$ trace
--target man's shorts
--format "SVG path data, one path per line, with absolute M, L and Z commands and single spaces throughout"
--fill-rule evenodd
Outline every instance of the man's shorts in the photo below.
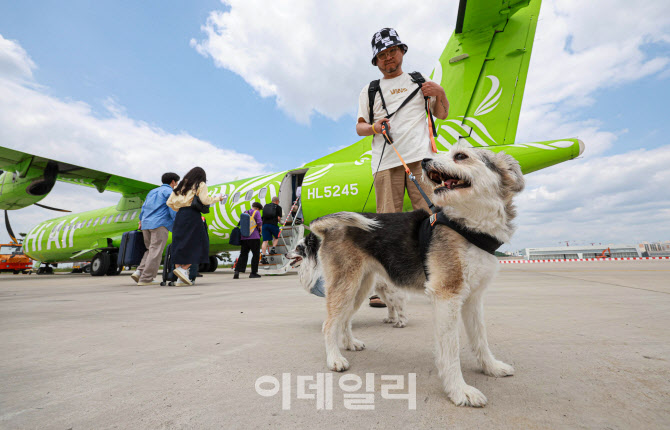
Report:
M 263 224 L 262 227 L 262 235 L 263 241 L 269 241 L 273 239 L 274 236 L 274 238 L 278 238 L 279 234 L 279 227 L 275 225 L 267 224 Z

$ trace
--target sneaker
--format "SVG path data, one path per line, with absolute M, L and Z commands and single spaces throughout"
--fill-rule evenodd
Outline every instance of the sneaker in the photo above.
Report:
M 261 275 L 259 275 L 256 273 L 251 273 L 249 277 L 250 278 L 261 278 Z
M 179 287 L 185 286 L 189 286 L 189 284 L 187 284 L 180 279 L 178 279 L 174 286 Z
M 264 256 L 263 256 L 260 261 L 260 263 L 265 265 L 270 264 L 266 257 Z
M 131 277 L 136 283 L 140 281 L 139 280 L 141 276 L 141 272 L 138 270 L 137 270 L 130 275 Z
M 181 281 L 188 285 L 192 285 L 192 283 L 189 278 L 189 274 L 188 271 L 182 268 L 176 268 L 172 271 Z
M 233 279 L 239 279 L 239 272 L 235 271 L 234 274 Z
M 276 254 L 276 248 L 274 247 L 273 246 L 270 250 L 270 254 Z
M 138 281 L 137 286 L 146 286 L 159 285 L 159 283 L 154 281 L 151 281 L 147 282 L 139 282 Z

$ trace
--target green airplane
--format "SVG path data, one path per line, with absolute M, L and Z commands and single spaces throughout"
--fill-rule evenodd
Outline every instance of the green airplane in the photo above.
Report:
M 449 118 L 435 121 L 438 131 L 436 142 L 439 151 L 448 151 L 457 143 L 494 151 L 503 151 L 517 159 L 524 174 L 539 170 L 578 157 L 585 148 L 581 140 L 570 138 L 538 142 L 516 143 L 515 138 L 541 0 L 461 0 L 455 29 L 430 78 L 444 87 L 450 103 Z M 81 167 L 0 146 L 0 209 L 4 209 L 8 230 L 13 237 L 6 212 L 36 204 L 50 192 L 56 180 L 96 188 L 99 192 L 114 191 L 123 195 L 116 206 L 63 216 L 42 222 L 30 230 L 23 242 L 24 251 L 28 256 L 45 264 L 73 261 L 92 261 L 92 275 L 114 275 L 120 273 L 116 260 L 122 234 L 136 228 L 140 209 L 146 194 L 157 185 Z M 277 195 L 285 214 L 293 213 L 282 230 L 281 253 L 271 257 L 270 264 L 262 266 L 267 273 L 284 273 L 289 267 L 283 255 L 305 234 L 303 225 L 320 216 L 338 211 L 375 212 L 374 189 L 367 200 L 372 183 L 371 137 L 367 137 L 343 149 L 294 169 L 209 186 L 209 192 L 226 196 L 206 216 L 210 242 L 210 265 L 205 270 L 216 270 L 216 253 L 236 248 L 228 245 L 229 233 L 237 225 L 241 213 L 250 208 L 253 201 L 267 203 Z M 411 204 L 406 196 L 404 210 L 411 210 Z

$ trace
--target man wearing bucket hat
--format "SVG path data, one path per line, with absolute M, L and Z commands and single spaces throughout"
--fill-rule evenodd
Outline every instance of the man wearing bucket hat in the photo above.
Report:
M 374 96 L 373 111 L 371 116 L 369 90 L 371 83 L 362 88 L 359 99 L 358 121 L 356 127 L 357 133 L 362 136 L 374 135 L 372 143 L 372 173 L 376 175 L 374 179 L 377 213 L 401 212 L 406 188 L 414 209 L 423 208 L 428 210 L 427 205 L 415 186 L 406 177 L 402 164 L 394 151 L 389 148 L 382 153 L 385 143 L 381 130 L 382 123 L 387 123 L 396 148 L 416 177 L 421 175 L 420 161 L 432 155 L 429 128 L 427 124 L 424 97 L 430 97 L 431 112 L 439 119 L 446 119 L 449 105 L 444 90 L 439 84 L 427 79 L 422 83 L 418 94 L 402 105 L 417 87 L 411 75 L 402 71 L 403 58 L 408 48 L 400 39 L 397 32 L 391 28 L 383 28 L 374 35 L 371 42 L 373 54 L 372 64 L 378 67 L 383 76 L 379 81 L 379 90 Z
M 428 207 L 415 185 L 410 183 L 400 159 L 391 148 L 385 148 L 385 140 L 381 133 L 383 123 L 386 123 L 396 148 L 416 178 L 421 176 L 421 160 L 432 155 L 429 127 L 426 120 L 426 107 L 424 97 L 429 97 L 430 110 L 437 118 L 446 119 L 449 105 L 443 88 L 438 84 L 415 72 L 411 74 L 402 71 L 403 58 L 409 47 L 401 41 L 397 32 L 391 28 L 383 28 L 374 34 L 371 42 L 373 54 L 372 65 L 377 67 L 383 75 L 382 79 L 372 82 L 364 87 L 359 96 L 359 107 L 356 128 L 357 134 L 361 136 L 374 135 L 372 142 L 372 158 L 371 162 L 375 188 L 377 213 L 402 212 L 405 189 L 407 191 L 414 209 L 422 208 L 428 211 Z M 381 301 L 371 299 L 371 306 L 385 306 Z M 415 95 L 416 86 L 421 87 Z

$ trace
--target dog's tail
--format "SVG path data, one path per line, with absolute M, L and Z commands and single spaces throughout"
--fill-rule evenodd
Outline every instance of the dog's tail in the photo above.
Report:
M 381 226 L 380 222 L 374 219 L 368 218 L 360 214 L 352 212 L 339 212 L 318 218 L 310 223 L 309 229 L 320 238 L 323 239 L 329 230 L 338 230 L 345 227 L 355 227 L 366 231 L 370 231 Z

